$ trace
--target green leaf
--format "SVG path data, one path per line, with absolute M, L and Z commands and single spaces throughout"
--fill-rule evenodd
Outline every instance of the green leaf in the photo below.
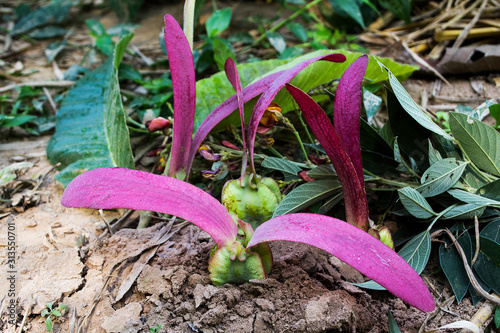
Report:
M 449 190 L 447 193 L 459 200 L 470 204 L 474 204 L 484 206 L 496 207 L 500 207 L 500 201 L 498 201 L 491 199 L 478 195 L 467 192 L 466 191 L 453 189 L 454 190 Z
M 46 49 L 45 50 L 45 54 L 47 58 L 49 65 L 65 47 L 67 43 L 66 41 L 60 41 L 58 42 L 54 42 L 48 45 Z
M 295 22 L 291 22 L 287 24 L 287 26 L 290 30 L 300 41 L 305 42 L 307 41 L 307 32 L 302 24 Z
M 389 308 L 388 310 L 388 329 L 389 333 L 401 333 L 401 332 L 394 317 L 391 312 Z
M 36 116 L 25 114 L 19 114 L 12 116 L 8 116 L 0 115 L 0 128 L 5 128 L 17 126 L 20 126 L 36 118 Z
M 68 13 L 73 1 L 69 0 L 55 0 L 49 4 L 34 11 L 25 16 L 20 20 L 16 24 L 10 33 L 12 35 L 17 35 L 25 33 L 33 29 L 44 25 L 50 23 L 59 23 L 63 21 L 66 17 Z
M 90 31 L 90 35 L 94 37 L 96 37 L 106 34 L 106 30 L 102 24 L 98 21 L 94 19 L 88 19 L 84 21 L 87 27 Z
M 289 47 L 291 48 L 287 48 L 280 54 L 279 54 L 277 58 L 280 59 L 288 59 L 293 58 L 302 54 L 303 54 L 304 50 L 303 48 L 297 47 Z
M 139 10 L 144 0 L 110 0 L 109 3 L 110 6 L 117 15 L 121 21 L 134 21 Z
M 33 164 L 29 162 L 20 162 L 18 163 L 14 163 L 7 166 L 1 169 L 0 170 L 0 186 L 2 186 L 12 180 L 16 179 L 16 175 L 15 171 L 20 170 L 24 168 L 29 168 L 33 166 Z
M 427 264 L 430 255 L 431 247 L 431 241 L 430 236 L 428 231 L 426 230 L 417 235 L 410 240 L 398 253 L 401 257 L 407 261 L 410 266 L 419 274 L 421 274 Z M 377 283 L 371 280 L 366 282 L 354 284 L 359 287 L 375 290 L 385 290 L 385 288 L 381 286 Z
M 443 159 L 439 151 L 435 149 L 434 148 L 430 140 L 428 140 L 429 150 L 428 152 L 429 164 L 432 165 L 437 162 Z
M 437 215 L 429 204 L 423 196 L 416 190 L 410 187 L 406 187 L 398 190 L 398 191 L 401 202 L 411 215 L 421 219 L 428 219 L 432 217 Z
M 230 44 L 225 40 L 220 39 L 218 38 L 214 38 L 212 42 L 212 44 L 214 52 L 214 60 L 218 66 L 219 70 L 224 70 L 224 66 L 227 59 L 231 58 L 236 61 L 236 58 L 232 49 L 231 48 Z
M 228 28 L 231 20 L 231 8 L 228 7 L 224 9 L 215 11 L 208 19 L 206 23 L 206 28 L 207 34 L 209 38 L 213 38 Z
M 293 179 L 298 179 L 297 174 L 303 170 L 295 163 L 288 160 L 279 158 L 271 157 L 266 157 L 261 165 L 266 168 L 274 170 L 280 171 L 286 176 Z
M 450 112 L 450 126 L 452 133 L 470 159 L 481 169 L 500 177 L 500 134 L 496 130 L 484 123 L 475 119 L 459 113 Z
M 44 317 L 49 314 L 49 310 L 47 309 L 43 309 L 42 313 L 41 311 L 41 316 Z
M 308 176 L 314 179 L 320 179 L 336 177 L 337 176 L 332 164 L 325 164 L 316 167 L 309 171 L 307 173 Z
M 303 184 L 292 191 L 283 199 L 277 208 L 274 213 L 273 218 L 279 216 L 299 211 L 304 209 L 325 198 L 332 196 L 333 194 L 341 189 L 341 183 L 336 179 L 325 179 L 320 181 L 314 181 Z
M 492 221 L 480 232 L 480 249 L 478 257 L 473 267 L 484 282 L 497 293 L 500 293 L 500 279 L 498 278 L 500 275 L 500 220 Z
M 114 43 L 111 36 L 106 34 L 105 34 L 98 37 L 97 38 L 95 44 L 96 42 L 96 47 L 107 56 L 111 56 L 114 50 Z
M 446 243 L 441 243 L 439 250 L 439 258 L 441 267 L 452 288 L 458 302 L 459 304 L 467 292 L 470 284 L 470 281 L 465 270 L 463 261 L 456 248 L 446 236 L 443 241 Z M 456 239 L 466 254 L 469 264 L 472 260 L 472 244 L 470 236 L 466 231 L 461 230 L 462 236 Z
M 329 0 L 333 8 L 337 10 L 340 9 L 340 11 L 346 14 L 353 19 L 364 29 L 365 27 L 361 10 L 357 1 L 334 0 Z
M 266 32 L 266 37 L 269 42 L 274 49 L 279 53 L 281 54 L 286 48 L 286 42 L 284 38 L 280 33 L 274 32 Z
M 430 166 L 424 173 L 421 178 L 422 185 L 415 190 L 419 191 L 424 197 L 432 197 L 440 194 L 446 191 L 452 187 L 457 183 L 468 164 L 452 158 L 447 158 L 438 161 Z
M 443 217 L 445 219 L 469 219 L 474 218 L 475 215 L 479 217 L 483 214 L 486 207 L 481 205 L 473 204 L 464 204 L 460 205 L 454 207 L 445 213 Z
M 51 26 L 47 26 L 32 31 L 28 34 L 31 38 L 38 39 L 45 39 L 63 36 L 67 34 L 69 30 L 65 28 L 49 25 Z
M 430 131 L 447 139 L 451 140 L 452 138 L 443 130 L 428 117 L 424 113 L 403 87 L 398 80 L 391 70 L 386 67 L 389 77 L 389 81 L 396 97 L 403 108 L 406 112 L 422 126 Z
M 379 0 L 379 3 L 383 8 L 388 10 L 394 14 L 394 15 L 403 20 L 407 23 L 411 23 L 411 2 L 408 0 Z
M 486 184 L 479 188 L 477 192 L 476 193 L 484 197 L 498 201 L 500 201 L 500 179 L 498 179 L 494 181 Z
M 366 111 L 367 115 L 367 120 L 370 124 L 374 116 L 380 107 L 380 106 L 382 102 L 382 98 L 374 94 L 367 89 L 363 87 L 363 105 Z
M 132 33 L 125 36 L 119 41 L 115 50 L 114 57 L 110 57 L 101 67 L 84 75 L 70 91 L 63 101 L 56 119 L 56 132 L 49 142 L 47 149 L 48 158 L 52 164 L 61 163 L 60 167 L 62 171 L 56 178 L 65 186 L 75 177 L 82 172 L 99 167 L 118 166 L 129 168 L 134 168 L 133 156 L 130 145 L 128 129 L 126 125 L 126 117 L 121 100 L 117 74 L 117 68 L 125 50 L 126 45 L 132 37 Z
M 500 327 L 500 306 L 497 306 L 495 311 L 494 318 L 494 322 L 497 329 L 499 329 Z
M 50 312 L 57 317 L 60 317 L 61 316 L 61 312 L 59 310 L 55 309 Z
M 51 320 L 50 316 L 48 317 L 47 318 L 45 322 L 45 326 L 48 332 L 52 332 L 53 326 L 52 320 Z
M 489 107 L 490 113 L 492 117 L 496 120 L 496 124 L 495 127 L 498 128 L 500 127 L 500 104 L 494 104 Z

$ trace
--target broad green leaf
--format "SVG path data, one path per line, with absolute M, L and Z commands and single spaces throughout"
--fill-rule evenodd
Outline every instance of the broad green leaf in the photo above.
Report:
M 481 169 L 500 177 L 500 134 L 496 130 L 484 123 L 475 119 L 459 113 L 450 113 L 450 126 L 452 133 L 472 162 Z
M 485 197 L 467 192 L 466 191 L 453 189 L 448 191 L 448 194 L 461 201 L 471 204 L 494 207 L 500 207 L 500 201 L 495 200 Z
M 305 42 L 307 41 L 307 32 L 302 24 L 295 22 L 291 22 L 287 24 L 287 26 L 290 30 L 300 41 Z
M 49 315 L 45 321 L 45 326 L 47 330 L 49 333 L 52 332 L 53 326 L 52 320 L 51 319 Z
M 489 108 L 491 116 L 496 120 L 496 124 L 495 127 L 498 128 L 500 127 L 500 102 L 499 104 L 495 104 L 490 106 Z
M 213 47 L 214 51 L 214 60 L 218 66 L 219 70 L 224 70 L 224 65 L 227 59 L 231 58 L 236 61 L 235 56 L 230 44 L 226 41 L 222 39 L 216 38 L 214 38 L 212 42 Z
M 212 38 L 216 36 L 226 29 L 227 29 L 230 23 L 231 19 L 231 8 L 229 7 L 224 9 L 215 11 L 209 18 L 206 23 L 206 27 L 208 38 Z
M 87 27 L 90 31 L 90 35 L 94 37 L 96 37 L 106 34 L 106 30 L 104 26 L 97 20 L 93 19 L 88 19 L 84 21 Z
M 417 235 L 410 240 L 398 253 L 417 273 L 417 274 L 421 274 L 427 264 L 430 255 L 431 247 L 431 241 L 430 236 L 428 231 L 426 230 Z M 356 286 L 368 289 L 377 290 L 386 290 L 377 283 L 373 281 L 368 281 L 363 283 L 355 284 Z
M 333 63 L 325 61 L 319 61 L 312 64 L 298 74 L 290 83 L 306 92 L 318 86 L 340 78 L 348 66 L 362 54 L 337 50 L 319 50 L 296 58 L 292 60 L 268 60 L 252 63 L 241 64 L 237 66 L 243 86 L 244 87 L 257 80 L 272 73 L 287 69 L 307 59 L 336 52 L 344 54 L 347 60 L 343 63 Z M 195 123 L 194 128 L 195 132 L 199 126 L 209 113 L 228 98 L 234 95 L 234 90 L 226 78 L 225 73 L 221 72 L 206 79 L 197 81 L 196 88 L 197 93 Z M 407 78 L 419 67 L 400 64 L 388 58 L 380 58 L 379 61 L 389 68 L 401 81 Z M 370 56 L 365 78 L 372 83 L 379 83 L 387 80 L 387 73 L 381 70 L 374 57 Z M 290 111 L 296 107 L 286 89 L 282 89 L 273 100 L 281 106 L 283 114 Z M 220 130 L 232 123 L 236 125 L 240 122 L 239 113 L 235 112 L 218 126 L 214 129 Z M 253 103 L 246 103 L 245 108 L 245 114 L 249 117 L 253 107 Z M 328 99 L 327 95 L 321 95 L 314 98 L 318 102 Z
M 460 178 L 465 169 L 467 163 L 462 162 L 452 158 L 447 158 L 438 161 L 430 166 L 424 173 L 421 178 L 422 185 L 415 190 L 419 191 L 424 197 L 433 197 L 446 191 L 455 185 Z
M 144 0 L 110 0 L 109 2 L 110 6 L 117 15 L 120 20 L 129 22 L 134 21 Z
M 479 255 L 473 267 L 484 282 L 497 293 L 500 293 L 500 279 L 498 278 L 500 275 L 500 220 L 492 221 L 480 232 L 480 248 Z
M 56 119 L 56 132 L 49 142 L 47 149 L 48 158 L 52 164 L 61 163 L 60 168 L 61 172 L 56 178 L 65 186 L 77 175 L 88 170 L 108 166 L 119 166 L 129 168 L 135 168 L 129 138 L 129 133 L 126 124 L 126 118 L 121 100 L 117 74 L 118 67 L 126 47 L 133 35 L 129 34 L 123 37 L 118 43 L 115 50 L 114 56 L 109 58 L 104 64 L 95 70 L 84 75 L 70 91 L 63 101 Z
M 288 59 L 293 58 L 299 56 L 304 53 L 304 49 L 300 47 L 289 47 L 291 48 L 287 48 L 280 54 L 279 54 L 277 58 L 280 59 Z
M 22 125 L 36 118 L 37 117 L 33 115 L 23 114 L 17 114 L 13 116 L 10 116 L 0 115 L 0 128 L 4 128 L 18 126 Z
M 61 37 L 67 34 L 69 30 L 68 29 L 56 26 L 50 25 L 51 26 L 47 26 L 32 31 L 28 34 L 31 38 L 38 39 L 45 39 L 57 37 Z
M 274 213 L 273 217 L 284 215 L 290 213 L 297 212 L 325 198 L 332 196 L 333 194 L 341 189 L 341 185 L 339 181 L 335 179 L 325 179 L 323 180 L 309 182 L 298 187 L 289 193 L 281 202 Z
M 388 310 L 388 329 L 389 333 L 401 333 L 401 332 L 394 317 L 391 312 L 389 308 Z
M 411 215 L 421 219 L 427 219 L 437 215 L 432 208 L 423 196 L 416 190 L 410 187 L 406 187 L 398 190 L 398 191 L 401 202 Z
M 336 177 L 336 173 L 333 167 L 333 165 L 329 164 L 325 164 L 316 167 L 309 171 L 307 173 L 308 176 L 314 179 L 319 179 Z
M 500 201 L 500 179 L 498 179 L 485 185 L 478 189 L 476 193 L 484 197 L 495 200 Z
M 329 0 L 334 10 L 339 11 L 343 14 L 345 14 L 353 19 L 364 29 L 365 27 L 363 16 L 361 12 L 361 10 L 357 1 L 334 0 Z
M 439 250 L 439 258 L 441 267 L 452 288 L 458 302 L 459 304 L 467 292 L 470 284 L 470 281 L 465 270 L 463 261 L 456 248 L 446 236 L 443 241 L 446 243 L 441 243 Z M 466 254 L 469 264 L 472 260 L 472 244 L 470 236 L 467 232 L 460 232 L 463 237 L 458 238 L 458 242 Z
M 48 23 L 59 23 L 63 21 L 66 17 L 68 13 L 73 1 L 69 0 L 55 0 L 49 4 L 34 11 L 25 16 L 20 20 L 16 24 L 10 33 L 12 35 L 17 35 L 25 33 L 37 27 L 43 26 Z
M 303 169 L 295 163 L 288 160 L 272 157 L 268 157 L 262 162 L 261 166 L 274 170 L 281 171 L 284 175 L 288 177 L 292 177 L 292 179 L 298 179 L 297 174 Z
M 399 102 L 405 111 L 422 126 L 427 129 L 434 133 L 443 137 L 450 140 L 452 139 L 449 134 L 448 134 L 436 124 L 428 117 L 424 113 L 403 87 L 391 70 L 386 67 L 386 70 L 388 70 L 389 80 L 394 93 Z
M 474 218 L 475 215 L 479 217 L 483 214 L 486 207 L 481 205 L 473 204 L 465 204 L 454 207 L 445 213 L 443 217 L 445 219 L 469 219 Z

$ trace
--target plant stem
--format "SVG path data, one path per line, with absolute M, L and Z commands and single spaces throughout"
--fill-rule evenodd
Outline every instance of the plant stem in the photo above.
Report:
M 285 159 L 285 157 L 278 152 L 275 148 L 271 146 L 271 147 L 266 148 L 277 157 L 281 159 Z
M 302 112 L 298 109 L 295 109 L 296 112 L 299 120 L 304 129 L 309 140 L 311 144 L 313 144 L 315 143 L 313 138 L 307 126 L 306 125 L 302 116 Z
M 318 4 L 324 0 L 314 0 L 302 8 L 291 15 L 285 20 L 279 23 L 275 26 L 268 30 L 268 32 L 275 32 L 301 14 L 306 11 L 310 8 Z M 258 39 L 253 42 L 249 48 L 255 47 L 259 44 L 266 38 L 266 34 L 262 34 Z
M 290 130 L 295 136 L 300 146 L 305 158 L 306 162 L 306 164 L 311 165 L 311 163 L 309 159 L 306 151 L 302 141 L 299 134 L 293 125 L 288 118 L 284 117 L 283 118 L 283 122 L 286 128 Z

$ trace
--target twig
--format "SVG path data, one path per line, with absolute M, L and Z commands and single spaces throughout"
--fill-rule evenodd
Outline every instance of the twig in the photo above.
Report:
M 11 84 L 4 87 L 0 88 L 0 93 L 11 90 L 15 89 L 17 87 L 29 86 L 34 87 L 67 87 L 71 86 L 75 84 L 75 81 L 33 81 L 29 82 L 25 82 L 17 84 Z
M 475 232 L 476 248 L 474 256 L 472 260 L 471 265 L 472 266 L 474 265 L 478 257 L 480 250 L 480 238 L 479 227 L 479 223 L 477 215 L 473 218 L 475 218 Z
M 138 46 L 132 45 L 132 49 L 141 59 L 148 67 L 151 66 L 154 62 L 152 59 L 146 56 L 136 47 Z
M 495 308 L 493 304 L 489 302 L 485 302 L 481 308 L 474 314 L 470 320 L 470 322 L 471 322 L 479 327 L 480 327 L 485 324 L 488 319 L 492 314 L 494 309 Z M 462 333 L 468 333 L 469 331 L 470 330 L 464 328 L 459 332 Z
M 31 313 L 32 304 L 29 304 L 24 314 L 23 319 L 19 328 L 18 333 L 22 333 L 25 323 L 27 318 Z
M 465 253 L 460 245 L 457 241 L 454 236 L 449 230 L 445 229 L 440 229 L 442 230 L 437 230 L 441 233 L 445 232 L 450 238 L 454 244 L 457 250 L 463 261 L 466 272 L 471 284 L 476 292 L 483 297 L 488 300 L 496 304 L 500 304 L 500 298 L 496 296 L 485 291 L 476 279 L 472 270 L 468 263 L 467 257 Z M 438 234 L 436 232 L 432 234 Z
M 57 114 L 57 106 L 54 101 L 50 93 L 46 87 L 43 87 L 43 91 L 48 100 L 49 103 L 54 113 Z
M 458 37 L 452 47 L 453 48 L 457 48 L 457 49 L 461 46 L 463 42 L 467 37 L 470 31 L 474 26 L 477 22 L 486 6 L 488 2 L 488 0 L 482 0 L 482 3 L 478 11 L 474 17 Z
M 109 223 L 105 217 L 104 218 L 103 210 L 101 209 L 99 209 L 99 212 L 102 219 L 106 225 L 108 229 L 110 234 L 113 235 L 114 233 Z

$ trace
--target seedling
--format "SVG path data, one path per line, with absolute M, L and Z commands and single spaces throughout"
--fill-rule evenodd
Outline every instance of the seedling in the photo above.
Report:
M 150 328 L 150 332 L 153 333 L 159 333 L 162 327 L 160 324 L 158 324 L 152 328 Z
M 44 317 L 48 316 L 45 322 L 45 326 L 48 332 L 52 332 L 53 327 L 53 323 L 52 316 L 55 319 L 62 316 L 62 313 L 69 311 L 69 307 L 63 303 L 59 304 L 57 308 L 53 307 L 54 302 L 48 302 L 50 303 L 46 303 L 46 308 L 41 312 L 41 316 Z

